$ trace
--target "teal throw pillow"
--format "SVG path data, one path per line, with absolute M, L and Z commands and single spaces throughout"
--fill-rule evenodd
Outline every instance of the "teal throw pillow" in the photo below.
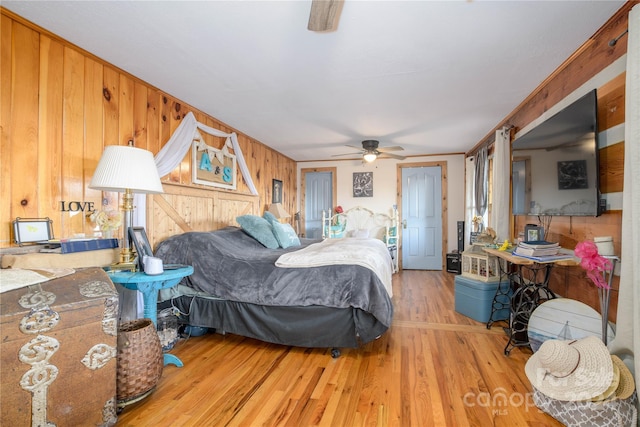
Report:
M 291 225 L 287 223 L 283 224 L 275 221 L 271 223 L 273 229 L 273 233 L 278 241 L 281 248 L 286 248 L 294 246 L 300 246 L 301 243 L 295 231 Z
M 279 248 L 279 244 L 274 235 L 272 225 L 265 219 L 261 217 L 253 215 L 244 215 L 236 218 L 236 220 L 240 225 L 244 231 L 267 248 L 274 249 Z
M 263 215 L 263 218 L 267 220 L 272 226 L 274 222 L 279 222 L 275 216 L 270 212 L 269 211 L 265 211 Z

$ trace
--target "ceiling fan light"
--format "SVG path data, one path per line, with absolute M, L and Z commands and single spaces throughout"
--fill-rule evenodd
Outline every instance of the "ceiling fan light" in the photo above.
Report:
M 366 153 L 365 153 L 363 157 L 365 161 L 370 163 L 374 161 L 377 157 L 376 153 L 370 152 Z

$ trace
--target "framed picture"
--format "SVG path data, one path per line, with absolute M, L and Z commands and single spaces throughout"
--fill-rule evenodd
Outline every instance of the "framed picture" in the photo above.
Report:
M 48 218 L 21 218 L 17 217 L 13 222 L 14 241 L 20 246 L 22 246 L 26 243 L 43 243 L 47 242 L 53 238 L 52 220 Z
M 373 197 L 373 172 L 353 172 L 353 197 Z
M 230 153 L 227 144 L 221 149 L 217 149 L 207 145 L 199 140 L 194 140 L 192 146 L 192 183 L 234 190 L 236 189 L 237 171 L 236 156 Z
M 558 176 L 558 186 L 559 190 L 584 189 L 588 188 L 587 171 L 587 165 L 586 160 L 574 160 L 572 161 L 561 161 L 557 162 Z
M 282 203 L 282 198 L 283 184 L 281 180 L 273 179 L 272 182 L 272 203 Z
M 130 240 L 135 248 L 137 254 L 138 266 L 139 271 L 144 271 L 143 260 L 143 256 L 153 256 L 153 252 L 150 244 L 147 237 L 144 227 L 129 227 L 129 236 Z
M 525 242 L 542 241 L 544 240 L 544 228 L 539 226 L 531 225 L 526 225 L 524 234 Z

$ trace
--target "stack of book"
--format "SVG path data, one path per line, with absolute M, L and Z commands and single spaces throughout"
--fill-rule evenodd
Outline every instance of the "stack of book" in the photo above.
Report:
M 521 242 L 513 251 L 513 255 L 529 258 L 541 262 L 550 262 L 574 258 L 572 254 L 562 250 L 558 243 L 554 243 L 545 241 L 530 241 L 528 242 Z
M 529 242 L 520 242 L 514 251 L 515 255 L 540 257 L 557 255 L 560 249 L 559 244 L 545 241 L 531 241 Z

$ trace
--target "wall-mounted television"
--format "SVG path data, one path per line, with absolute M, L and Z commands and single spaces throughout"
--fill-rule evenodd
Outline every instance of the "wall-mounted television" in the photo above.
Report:
M 600 206 L 599 173 L 599 157 L 597 123 L 597 97 L 594 89 L 515 140 L 512 145 L 512 211 L 514 215 L 585 216 L 597 216 L 601 213 Z

